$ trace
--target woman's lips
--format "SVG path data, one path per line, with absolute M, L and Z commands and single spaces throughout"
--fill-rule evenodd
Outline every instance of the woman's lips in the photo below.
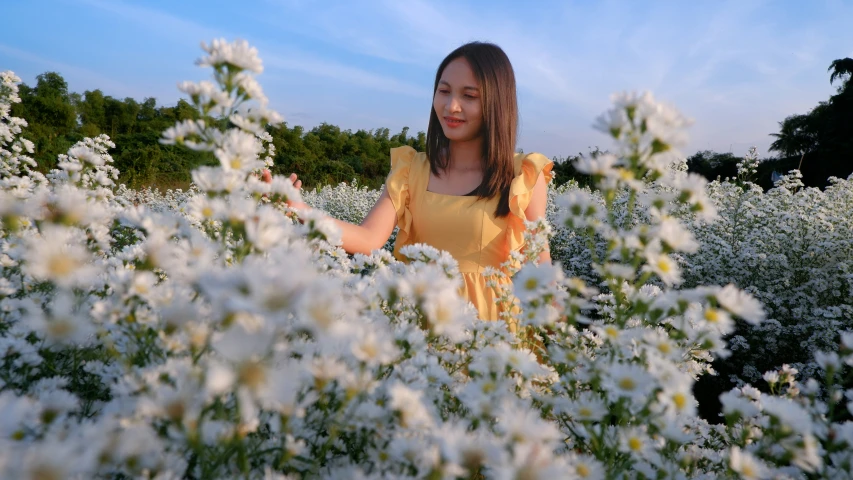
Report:
M 462 125 L 464 122 L 465 124 L 464 120 L 457 119 L 448 117 L 444 117 L 445 122 L 448 127 L 451 128 L 455 128 Z

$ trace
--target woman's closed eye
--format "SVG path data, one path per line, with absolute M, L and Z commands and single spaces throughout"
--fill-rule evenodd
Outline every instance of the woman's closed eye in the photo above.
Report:
M 478 96 L 473 94 L 468 93 L 464 93 L 466 94 L 463 94 L 463 98 L 467 99 L 472 100 L 478 99 Z M 444 95 L 448 95 L 451 93 L 450 90 L 446 89 L 441 89 L 437 90 L 438 93 Z

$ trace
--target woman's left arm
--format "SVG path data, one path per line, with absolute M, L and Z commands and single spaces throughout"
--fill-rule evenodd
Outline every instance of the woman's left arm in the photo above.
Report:
M 548 185 L 544 174 L 540 174 L 532 192 L 528 206 L 525 211 L 525 215 L 529 221 L 534 221 L 545 217 L 546 213 L 547 197 L 547 191 Z M 551 257 L 549 247 L 547 244 L 544 249 L 540 254 L 538 258 L 539 264 L 551 263 Z

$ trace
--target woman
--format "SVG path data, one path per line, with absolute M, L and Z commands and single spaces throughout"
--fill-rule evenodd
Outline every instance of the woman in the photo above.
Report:
M 428 127 L 426 153 L 419 153 L 409 146 L 391 149 L 391 169 L 380 198 L 360 225 L 335 220 L 341 231 L 344 249 L 350 253 L 369 253 L 385 245 L 395 226 L 399 227 L 395 245 L 395 255 L 400 259 L 399 250 L 405 245 L 423 243 L 448 252 L 457 260 L 464 283 L 461 294 L 473 303 L 484 320 L 498 320 L 501 308 L 493 288 L 487 286 L 482 271 L 488 266 L 497 268 L 508 259 L 510 252 L 523 247 L 524 220 L 537 220 L 545 215 L 548 182 L 551 178 L 552 162 L 541 154 L 515 155 L 518 119 L 515 75 L 508 58 L 500 48 L 490 43 L 472 42 L 457 48 L 441 62 L 435 78 L 433 106 Z M 550 253 L 546 251 L 539 256 L 540 262 L 550 262 Z M 309 208 L 306 204 L 293 202 L 290 206 L 297 209 Z M 290 178 L 298 189 L 302 183 L 293 173 Z

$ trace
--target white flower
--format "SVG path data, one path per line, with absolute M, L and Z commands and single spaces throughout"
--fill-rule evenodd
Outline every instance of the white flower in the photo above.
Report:
M 332 278 L 327 281 L 316 281 L 306 286 L 299 296 L 295 306 L 295 313 L 298 324 L 319 335 L 343 336 L 349 333 L 353 326 L 346 323 L 345 319 L 354 312 L 356 305 L 353 299 L 346 297 L 341 297 L 338 292 L 342 289 L 341 283 Z M 336 301 L 329 301 L 336 296 Z
M 411 389 L 399 383 L 396 383 L 389 388 L 390 401 L 389 406 L 400 415 L 400 421 L 402 426 L 408 428 L 429 428 L 434 424 L 433 419 L 426 407 L 424 406 L 421 393 Z
M 231 377 L 238 384 L 254 392 L 262 391 L 267 387 L 269 364 L 267 360 L 272 348 L 273 338 L 268 331 L 261 329 L 252 332 L 244 325 L 236 324 L 221 334 L 216 336 L 212 342 L 212 346 L 216 353 L 225 361 L 232 371 L 232 376 L 217 370 L 221 367 L 214 367 L 214 373 L 209 380 L 209 387 L 216 391 L 223 391 L 229 388 Z
M 55 344 L 84 346 L 93 341 L 96 330 L 86 312 L 76 305 L 74 295 L 66 291 L 62 291 L 55 296 L 50 306 L 48 315 L 31 315 L 27 320 L 29 325 L 33 330 L 42 335 L 49 344 Z
M 603 465 L 593 457 L 589 455 L 571 454 L 567 456 L 567 462 L 570 466 L 569 473 L 580 479 L 598 480 L 606 478 L 605 473 L 606 471 Z
M 236 129 L 229 129 L 219 143 L 213 153 L 219 161 L 224 170 L 236 170 L 245 173 L 257 170 L 264 167 L 263 162 L 258 157 L 263 150 L 263 146 L 257 137 L 249 133 Z
M 853 331 L 845 331 L 840 333 L 841 337 L 841 345 L 843 349 L 849 351 L 853 351 Z
M 335 246 L 341 245 L 341 231 L 333 219 L 321 211 L 314 209 L 308 210 L 300 210 L 298 214 L 300 218 L 309 229 L 309 235 L 313 238 L 322 238 L 329 244 Z
M 654 378 L 639 365 L 629 364 L 613 364 L 605 373 L 602 383 L 607 392 L 617 397 L 629 397 L 635 405 L 643 405 L 649 400 L 648 396 L 656 386 Z
M 579 394 L 577 400 L 565 400 L 565 402 L 560 402 L 560 408 L 575 421 L 600 421 L 609 411 L 605 403 L 598 394 L 586 391 Z
M 573 190 L 555 198 L 554 202 L 557 209 L 558 220 L 558 224 L 564 224 L 570 228 L 583 228 L 596 225 L 600 221 L 599 217 L 602 209 L 598 202 L 594 199 L 590 193 L 582 190 Z
M 668 285 L 676 285 L 682 283 L 681 270 L 677 263 L 667 254 L 656 252 L 649 250 L 645 256 L 646 263 L 641 270 L 653 273 L 659 277 L 662 281 Z
M 525 407 L 517 402 L 508 401 L 502 405 L 497 415 L 498 420 L 495 428 L 514 443 L 553 444 L 559 440 L 561 436 L 560 432 L 554 423 L 543 421 L 537 411 Z
M 288 417 L 301 415 L 303 411 L 299 401 L 300 395 L 304 385 L 302 380 L 305 373 L 301 364 L 297 362 L 280 363 L 270 370 L 267 388 L 257 394 L 259 402 L 265 409 L 277 412 Z M 346 377 L 341 366 L 340 370 L 333 373 L 333 377 Z M 326 374 L 315 377 L 326 382 Z M 323 371 L 328 373 L 339 367 L 333 367 Z M 320 373 L 320 369 L 316 369 L 314 373 Z
M 820 471 L 823 464 L 823 456 L 825 452 L 821 447 L 814 435 L 805 435 L 803 438 L 803 444 L 802 448 L 797 448 L 793 449 L 793 456 L 791 463 L 806 472 L 813 473 Z
M 513 288 L 514 294 L 522 303 L 526 303 L 541 297 L 557 284 L 563 277 L 562 269 L 550 263 L 539 265 L 535 265 L 531 263 L 526 263 L 516 274 L 513 280 Z
M 594 124 L 594 128 L 618 140 L 626 128 L 629 127 L 629 120 L 624 108 L 614 108 L 601 115 Z
M 194 120 L 188 119 L 178 123 L 164 131 L 161 138 L 160 143 L 168 145 L 177 144 L 184 144 L 189 138 L 193 138 L 202 134 L 206 127 L 203 120 Z
M 392 362 L 400 352 L 394 344 L 392 339 L 382 333 L 382 330 L 362 330 L 352 344 L 352 351 L 354 356 L 359 360 L 371 366 L 383 365 Z
M 663 243 L 670 247 L 672 250 L 689 253 L 695 253 L 698 249 L 699 245 L 689 230 L 685 229 L 677 219 L 668 216 L 663 218 L 657 226 L 656 233 Z
M 234 100 L 227 92 L 220 90 L 218 86 L 209 81 L 203 81 L 198 83 L 188 82 L 183 82 L 178 85 L 178 89 L 191 96 L 195 104 L 207 107 L 212 107 L 211 111 L 217 114 L 224 113 L 233 106 Z
M 205 386 L 210 393 L 214 395 L 220 395 L 231 390 L 236 380 L 236 376 L 233 369 L 221 363 L 214 362 L 207 368 L 206 381 Z
M 655 450 L 652 440 L 644 427 L 619 428 L 619 447 L 621 451 L 638 457 L 647 459 L 652 456 Z
M 260 85 L 253 76 L 249 75 L 244 72 L 240 72 L 235 77 L 236 84 L 248 97 L 257 101 L 262 105 L 266 105 L 267 100 Z
M 701 318 L 697 312 L 697 320 L 706 322 L 712 329 L 723 335 L 726 335 L 734 331 L 735 323 L 727 311 L 708 306 L 701 311 Z M 691 309 L 691 313 L 695 312 Z
M 762 397 L 761 404 L 762 409 L 765 414 L 771 415 L 784 425 L 788 426 L 795 432 L 802 435 L 810 435 L 814 430 L 814 425 L 808 412 L 801 406 L 788 398 L 777 397 L 768 395 Z
M 732 470 L 742 476 L 742 478 L 759 480 L 767 478 L 770 472 L 766 465 L 760 460 L 756 458 L 751 454 L 742 450 L 736 446 L 731 449 L 729 460 L 729 465 Z
M 831 371 L 837 372 L 841 369 L 842 365 L 841 359 L 837 352 L 824 352 L 818 349 L 814 354 L 815 361 L 823 370 L 828 372 Z
M 438 335 L 445 336 L 452 341 L 457 342 L 466 339 L 465 328 L 472 320 L 467 300 L 460 297 L 456 291 L 448 289 L 441 289 L 426 293 L 422 306 L 430 330 Z
M 574 164 L 575 168 L 578 172 L 593 175 L 598 175 L 608 177 L 614 175 L 614 168 L 622 163 L 619 160 L 615 155 L 609 154 L 601 154 L 594 156 L 582 156 Z
M 85 235 L 78 230 L 54 225 L 43 225 L 41 235 L 30 238 L 25 256 L 24 270 L 35 278 L 42 281 L 51 281 L 62 287 L 87 287 L 94 279 L 96 272 L 92 265 L 93 259 L 91 254 L 85 247 Z
M 256 48 L 250 47 L 247 41 L 243 40 L 237 40 L 230 43 L 223 39 L 214 39 L 210 45 L 202 42 L 200 47 L 207 52 L 209 55 L 201 58 L 196 62 L 200 66 L 209 66 L 214 67 L 222 65 L 228 65 L 247 70 L 260 75 L 263 71 L 263 67 Z
M 669 336 L 666 332 L 659 329 L 646 331 L 642 337 L 643 342 L 649 347 L 648 350 L 659 356 L 672 360 L 677 360 L 683 357 L 683 353 L 681 349 Z
M 751 324 L 756 324 L 762 321 L 765 317 L 765 313 L 761 303 L 749 294 L 739 289 L 731 283 L 716 292 L 716 298 L 721 306 L 733 314 L 739 316 Z
M 777 383 L 779 382 L 779 376 L 778 372 L 774 371 L 769 371 L 764 374 L 762 378 L 771 386 L 773 386 Z
M 256 211 L 254 216 L 247 221 L 245 225 L 247 238 L 252 244 L 256 248 L 261 251 L 267 251 L 282 244 L 291 235 L 291 223 L 279 212 L 270 207 L 262 206 Z
M 666 384 L 658 395 L 658 399 L 663 407 L 675 416 L 684 415 L 691 417 L 695 414 L 698 403 L 692 393 L 692 385 L 684 382 L 673 382 L 670 384 Z

